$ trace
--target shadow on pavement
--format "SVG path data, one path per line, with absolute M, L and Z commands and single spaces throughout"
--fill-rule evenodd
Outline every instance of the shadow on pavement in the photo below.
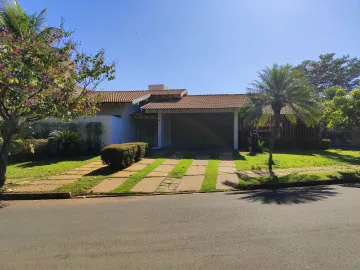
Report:
M 355 188 L 360 188 L 360 183 L 346 183 L 344 184 L 340 185 L 344 187 Z
M 240 195 L 239 199 L 254 202 L 258 201 L 264 204 L 293 204 L 308 203 L 317 201 L 325 199 L 329 197 L 334 196 L 338 194 L 338 192 L 334 191 L 334 188 L 327 186 L 311 186 L 307 187 L 301 187 L 280 189 L 258 190 L 227 193 L 227 195 Z

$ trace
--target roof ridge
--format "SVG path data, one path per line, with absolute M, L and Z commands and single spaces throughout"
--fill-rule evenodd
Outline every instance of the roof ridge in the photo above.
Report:
M 187 89 L 176 89 L 160 90 L 150 90 L 144 89 L 146 90 L 95 90 L 98 92 L 143 92 L 160 91 L 184 91 Z
M 228 93 L 230 94 L 198 94 L 192 95 L 194 94 L 190 94 L 186 97 L 199 96 L 224 96 L 239 95 L 249 95 L 246 93 L 242 93 L 234 94 Z

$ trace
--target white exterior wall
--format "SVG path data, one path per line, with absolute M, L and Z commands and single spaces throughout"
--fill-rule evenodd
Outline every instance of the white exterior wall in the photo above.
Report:
M 84 123 L 91 122 L 101 122 L 104 127 L 104 132 L 101 139 L 103 146 L 106 146 L 112 144 L 116 144 L 135 141 L 136 139 L 136 128 L 135 123 L 133 119 L 130 115 L 138 110 L 138 106 L 133 105 L 130 103 L 125 104 L 105 104 L 102 108 L 100 112 L 94 117 L 84 118 L 80 118 L 72 122 L 80 122 Z M 122 117 L 117 117 L 120 115 Z

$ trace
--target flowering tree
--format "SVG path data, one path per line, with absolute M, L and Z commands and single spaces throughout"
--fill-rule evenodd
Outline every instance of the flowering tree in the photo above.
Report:
M 102 81 L 114 79 L 115 69 L 115 63 L 106 64 L 104 60 L 104 51 L 100 50 L 96 55 L 89 55 L 77 51 L 78 44 L 71 39 L 72 32 L 65 31 L 62 25 L 45 38 L 35 32 L 20 36 L 11 32 L 6 28 L 0 29 L 0 135 L 3 141 L 0 151 L 0 187 L 4 185 L 6 178 L 7 161 L 11 142 L 21 129 L 24 124 L 42 119 L 51 118 L 62 120 L 70 120 L 82 116 L 94 115 L 99 108 L 99 98 L 95 93 L 95 89 Z

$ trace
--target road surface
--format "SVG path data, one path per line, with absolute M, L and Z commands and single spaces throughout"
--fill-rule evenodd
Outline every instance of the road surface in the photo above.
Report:
M 276 191 L 258 191 L 165 196 L 39 201 L 6 202 L 0 210 L 0 269 L 211 269 L 360 269 L 360 186 L 323 186 L 298 189 L 287 189 Z

